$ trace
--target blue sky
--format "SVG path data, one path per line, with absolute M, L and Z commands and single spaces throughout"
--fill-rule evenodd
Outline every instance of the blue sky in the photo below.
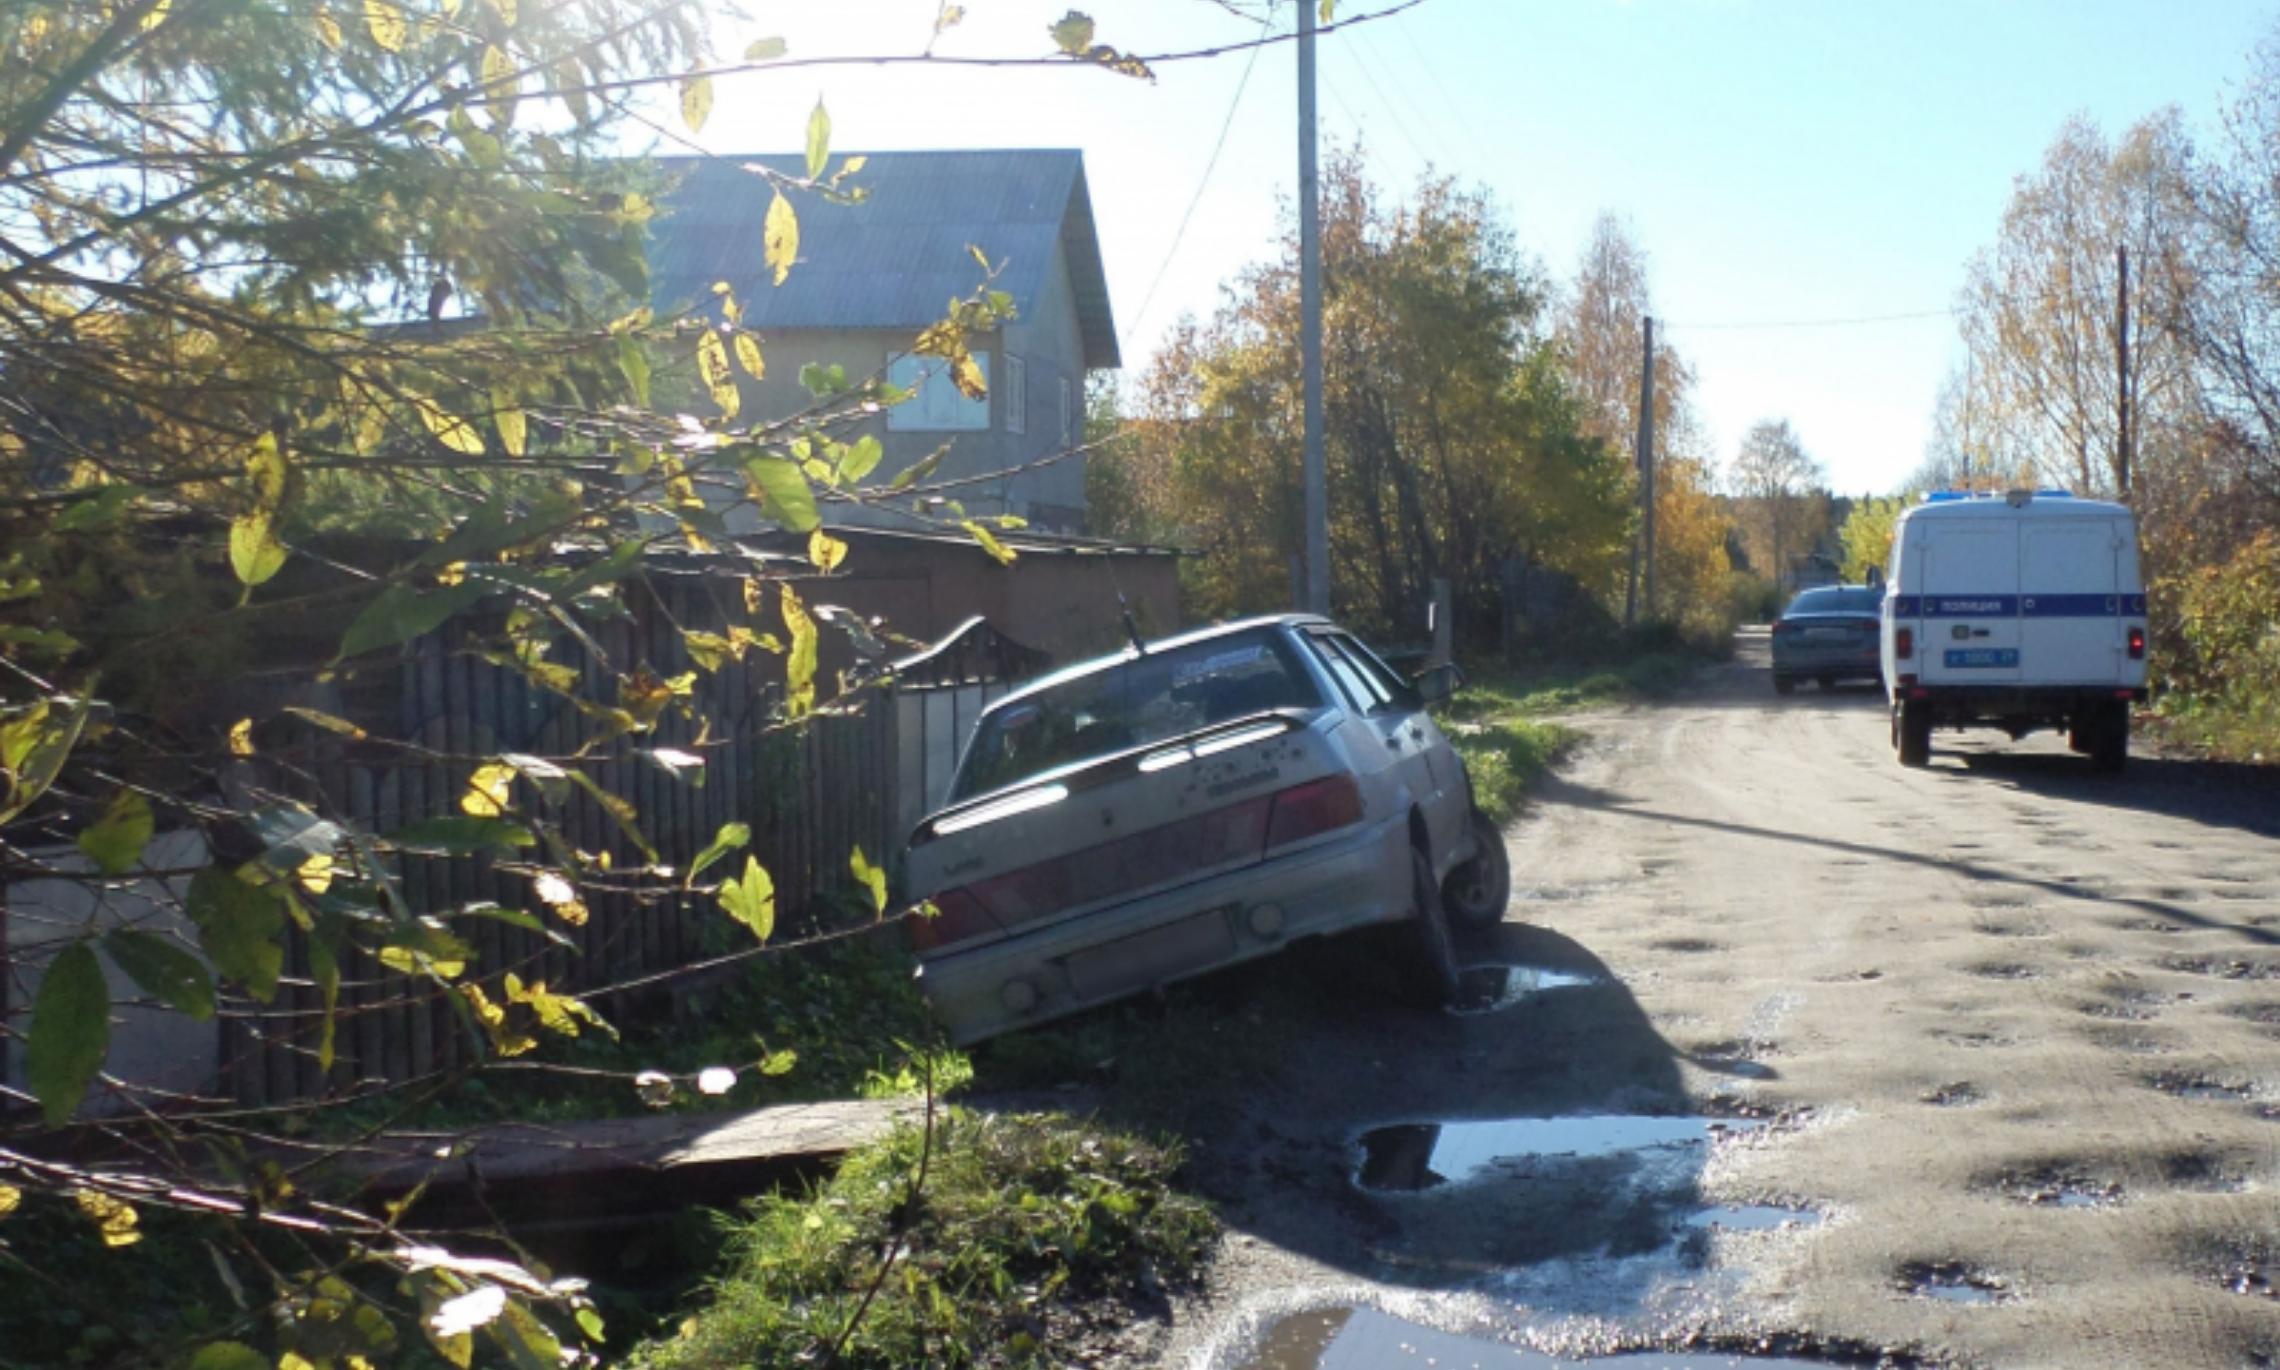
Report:
M 2111 134 L 2171 103 L 2206 133 L 2253 48 L 2280 20 L 2275 0 L 1912 0 L 1426 0 L 1414 10 L 1321 41 L 1323 136 L 1360 141 L 1379 180 L 1403 187 L 1428 164 L 1493 190 L 1527 250 L 1564 278 L 1601 210 L 1625 215 L 1650 258 L 1657 313 L 1700 376 L 1696 400 L 1721 462 L 1756 418 L 1788 417 L 1841 490 L 1886 490 L 1919 461 L 1939 381 L 1961 357 L 1949 308 L 1971 253 L 1992 240 L 2014 178 L 2033 167 L 2065 117 L 2086 112 Z M 1183 312 L 1208 313 L 1224 281 L 1272 252 L 1279 208 L 1295 184 L 1295 53 L 1287 46 L 1264 50 L 1235 105 L 1248 56 L 1166 66 L 1153 86 L 1094 71 L 806 70 L 725 80 L 700 144 L 717 153 L 792 149 L 818 93 L 828 101 L 841 149 L 1073 145 L 1085 153 L 1128 370 L 1143 366 L 1165 327 Z M 914 51 L 926 41 L 934 0 L 756 1 L 753 22 L 722 23 L 715 37 L 728 54 L 762 35 L 784 35 L 796 56 Z M 1241 38 L 1258 27 L 1204 0 L 1092 0 L 1100 39 L 1137 52 L 1181 49 Z M 945 55 L 1026 55 L 1046 49 L 1045 28 L 1071 0 L 967 0 L 968 20 L 941 43 Z M 1175 254 L 1172 240 L 1232 106 L 1228 141 Z M 1735 326 L 1927 313 L 1934 317 L 1814 327 Z M 1339 0 L 1343 12 L 1379 10 L 1391 0 Z

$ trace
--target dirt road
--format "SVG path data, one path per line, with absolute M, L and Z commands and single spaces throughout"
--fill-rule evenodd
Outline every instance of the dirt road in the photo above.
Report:
M 2057 740 L 1941 735 L 1930 770 L 1903 771 L 1890 753 L 1880 697 L 1866 692 L 1773 696 L 1760 635 L 1678 700 L 1581 719 L 1595 740 L 1509 836 L 1518 889 L 1506 924 L 1473 940 L 1476 960 L 1522 968 L 1475 1014 L 1416 1015 L 1338 989 L 1336 952 L 1282 959 L 1270 992 L 1306 1003 L 1293 1043 L 1249 1086 L 1199 1103 L 1201 1182 L 1223 1206 L 1232 1235 L 1204 1294 L 1181 1304 L 1165 1342 L 1167 1363 L 1196 1366 L 1546 1365 L 1541 1356 L 1643 1346 L 1861 1355 L 2009 1366 L 2235 1366 L 2280 1360 L 2280 789 L 2271 773 L 2141 757 L 2120 779 L 2097 776 Z

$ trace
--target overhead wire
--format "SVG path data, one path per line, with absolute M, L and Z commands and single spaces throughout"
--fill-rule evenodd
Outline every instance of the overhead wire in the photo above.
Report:
M 1446 152 L 1463 144 L 1447 138 L 1438 120 L 1432 117 L 1410 94 L 1415 83 L 1402 81 L 1394 63 L 1361 32 L 1355 32 L 1352 46 L 1358 64 L 1376 89 L 1372 69 L 1382 73 L 1400 105 L 1405 107 L 1437 151 Z M 1421 152 L 1421 161 L 1446 167 L 1454 159 L 1424 157 Z M 1400 114 L 1389 105 L 1389 112 L 1393 113 L 1399 125 Z
M 1952 317 L 1962 312 L 1958 306 L 1942 309 L 1862 316 L 1774 320 L 1742 320 L 1694 323 L 1656 318 L 1657 327 L 1671 331 L 1725 331 L 1803 329 L 1865 325 Z
M 1124 333 L 1124 341 L 1129 342 L 1139 329 L 1185 237 L 1227 143 L 1263 46 L 1253 46 L 1240 77 L 1213 147 L 1165 254 Z M 1271 22 L 1262 19 L 1260 29 L 1262 37 L 1272 27 Z
M 1354 69 L 1359 72 L 1375 96 L 1379 106 L 1391 120 L 1398 134 L 1423 166 L 1431 166 L 1435 160 L 1427 154 L 1412 133 L 1398 109 L 1380 86 L 1361 49 L 1354 45 L 1347 45 L 1346 50 L 1353 58 Z

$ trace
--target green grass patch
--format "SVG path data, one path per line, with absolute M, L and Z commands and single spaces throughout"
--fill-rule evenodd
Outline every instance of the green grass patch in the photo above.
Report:
M 2219 760 L 2259 763 L 2280 762 L 2280 689 L 2261 683 L 2257 687 L 2244 688 L 2214 697 L 2174 692 L 2162 694 L 2149 721 L 2150 731 L 2159 740 Z
M 875 1283 L 879 1289 L 838 1361 L 856 1367 L 1056 1365 L 1069 1359 L 1062 1344 L 1071 1332 L 1140 1293 L 1191 1281 L 1218 1229 L 1206 1206 L 1171 1187 L 1182 1158 L 1178 1147 L 1051 1115 L 981 1115 L 952 1110 L 939 1117 L 923 1193 L 910 1195 L 926 1141 L 916 1126 L 851 1157 L 831 1180 L 806 1195 L 762 1198 L 734 1225 L 724 1266 L 675 1336 L 643 1346 L 630 1363 L 652 1369 L 821 1363 Z M 897 1253 L 882 1282 L 879 1267 L 889 1249 Z
M 1454 726 L 1450 732 L 1451 743 L 1462 759 L 1472 781 L 1476 805 L 1500 826 L 1519 814 L 1531 785 L 1583 738 L 1583 734 L 1558 723 L 1510 716 L 1489 722 Z

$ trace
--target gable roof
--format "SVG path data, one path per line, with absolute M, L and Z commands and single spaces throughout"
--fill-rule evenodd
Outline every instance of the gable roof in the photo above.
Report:
M 1115 368 L 1120 358 L 1081 153 L 1075 150 L 983 150 L 874 153 L 851 181 L 870 192 L 861 205 L 832 204 L 817 196 L 795 196 L 801 243 L 798 261 L 783 286 L 773 286 L 763 267 L 762 234 L 772 188 L 746 165 L 757 164 L 794 179 L 805 177 L 805 158 L 792 155 L 657 158 L 669 183 L 648 233 L 652 302 L 661 312 L 703 302 L 719 280 L 734 287 L 746 321 L 758 330 L 921 328 L 942 319 L 948 301 L 970 295 L 982 281 L 969 244 L 1005 266 L 997 282 L 1024 316 L 1034 310 L 1058 245 L 1066 254 L 1088 368 Z

